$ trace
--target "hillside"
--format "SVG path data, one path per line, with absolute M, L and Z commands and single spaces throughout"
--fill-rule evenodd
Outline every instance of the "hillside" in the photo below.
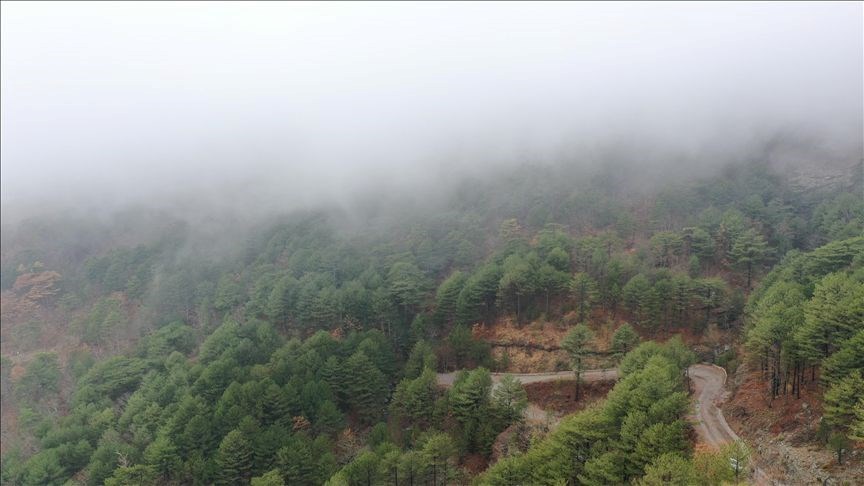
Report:
M 605 454 L 592 452 L 589 469 L 565 473 L 591 485 L 601 477 L 634 480 L 670 467 L 712 475 L 705 453 L 693 454 L 693 433 L 687 420 L 687 383 L 674 380 L 640 389 L 652 366 L 674 375 L 694 360 L 720 363 L 731 373 L 735 389 L 724 410 L 756 451 L 782 434 L 794 434 L 793 442 L 838 455 L 844 462 L 822 469 L 830 477 L 853 477 L 862 468 L 852 401 L 863 396 L 851 370 L 863 368 L 855 347 L 861 321 L 861 238 L 864 206 L 859 192 L 803 190 L 765 164 L 738 164 L 708 177 L 622 194 L 619 180 L 604 170 L 575 174 L 556 166 L 521 167 L 480 184 L 454 185 L 445 202 L 426 207 L 405 205 L 401 211 L 304 211 L 252 224 L 234 248 L 212 250 L 193 224 L 143 213 L 80 225 L 42 219 L 25 220 L 4 233 L 2 262 L 3 484 L 152 484 L 210 482 L 268 484 L 352 484 L 364 476 L 384 483 L 390 472 L 448 484 L 476 476 L 484 484 L 523 461 L 504 458 L 495 438 L 521 423 L 528 401 L 562 400 L 555 388 L 492 387 L 486 370 L 522 372 L 633 367 L 604 400 L 589 388 L 585 398 L 601 402 L 564 420 L 553 433 L 539 428 L 530 432 L 541 449 L 574 436 L 580 426 L 601 427 L 605 435 L 590 440 L 608 445 Z M 815 333 L 835 344 L 797 359 L 781 345 L 776 355 L 754 341 L 773 318 L 766 303 L 792 275 L 801 282 L 801 321 L 817 327 L 825 314 L 807 307 L 837 295 L 830 285 L 843 287 L 843 313 L 830 321 L 850 344 Z M 614 449 L 625 433 L 657 428 L 651 456 L 632 448 Z M 784 380 L 775 400 L 754 400 L 766 372 L 803 380 Z M 665 412 L 647 410 L 636 430 L 637 407 L 625 412 L 615 408 L 647 398 L 670 401 Z M 436 388 L 434 372 L 469 369 L 448 391 Z M 627 470 L 606 470 L 612 455 L 619 454 Z M 636 343 L 674 338 L 662 351 Z M 782 481 L 797 470 L 771 470 Z M 780 427 L 794 413 L 807 419 Z M 827 418 L 820 431 L 810 433 L 821 415 Z M 524 458 L 546 457 L 531 446 Z M 579 410 L 565 401 L 561 413 Z M 489 460 L 499 464 L 482 474 Z

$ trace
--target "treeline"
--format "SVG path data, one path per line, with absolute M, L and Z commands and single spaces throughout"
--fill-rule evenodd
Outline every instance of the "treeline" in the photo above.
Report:
M 633 186 L 605 168 L 592 175 L 578 174 L 563 167 L 525 167 L 454 188 L 446 202 L 431 209 L 359 209 L 352 215 L 331 211 L 300 212 L 252 228 L 240 248 L 214 259 L 190 256 L 204 243 L 192 240 L 190 228 L 163 215 L 131 215 L 150 227 L 119 221 L 93 228 L 83 224 L 79 235 L 60 220 L 45 224 L 29 221 L 4 237 L 3 288 L 8 290 L 20 274 L 54 269 L 62 275 L 62 292 L 54 301 L 66 313 L 85 313 L 113 293 L 122 293 L 130 303 L 126 312 L 143 331 L 179 320 L 211 331 L 224 316 L 271 321 L 282 332 L 309 333 L 321 328 L 380 329 L 398 343 L 403 356 L 416 338 L 439 338 L 454 323 L 468 324 L 512 314 L 524 321 L 543 316 L 554 318 L 575 309 L 581 321 L 594 307 L 632 314 L 626 317 L 652 329 L 705 324 L 705 314 L 723 326 L 736 321 L 744 298 L 732 288 L 747 288 L 754 275 L 793 248 L 810 249 L 830 238 L 854 236 L 864 230 L 864 202 L 850 192 L 835 196 L 799 194 L 763 164 L 741 164 L 707 179 L 640 193 L 621 189 Z M 109 323 L 81 327 L 91 345 L 127 339 L 136 333 L 115 332 Z M 134 241 L 134 234 L 147 234 L 140 245 L 103 249 L 114 241 Z M 733 284 L 725 289 L 707 278 L 719 276 Z M 131 235 L 117 235 L 124 227 Z M 355 229 L 344 229 L 350 219 Z
M 824 390 L 824 421 L 823 436 L 842 454 L 843 438 L 858 440 L 864 438 L 864 293 L 864 236 L 832 242 L 809 253 L 792 252 L 767 276 L 760 289 L 753 294 L 748 304 L 749 324 L 746 336 L 746 345 L 761 367 L 769 401 L 788 393 L 800 398 L 804 385 L 818 379 Z
M 4 230 L 2 285 L 8 296 L 20 275 L 57 270 L 62 276 L 58 294 L 40 303 L 73 318 L 65 330 L 85 345 L 62 362 L 50 353 L 30 360 L 23 375 L 11 380 L 9 359 L 3 360 L 3 403 L 15 405 L 23 434 L 3 458 L 3 482 L 10 484 L 61 484 L 70 479 L 85 484 L 244 483 L 252 477 L 278 476 L 290 484 L 356 478 L 359 470 L 384 476 L 381 464 L 420 464 L 385 468 L 388 474 L 451 475 L 453 458 L 466 453 L 488 456 L 491 439 L 518 417 L 519 389 L 512 385 L 512 398 L 489 399 L 485 372 L 466 374 L 445 394 L 429 383 L 435 368 L 495 367 L 487 345 L 473 338 L 470 325 L 512 317 L 517 323 L 542 318 L 576 323 L 610 317 L 629 320 L 646 332 L 661 333 L 679 327 L 732 326 L 739 322 L 748 286 L 789 249 L 811 249 L 825 240 L 864 232 L 864 202 L 850 194 L 804 196 L 760 163 L 734 166 L 711 178 L 664 189 L 630 193 L 617 175 L 604 170 L 587 178 L 560 168 L 526 167 L 455 188 L 443 205 L 427 210 L 366 208 L 348 216 L 332 211 L 299 212 L 251 229 L 241 246 L 216 258 L 190 256 L 203 242 L 191 243 L 188 227 L 152 216 L 141 228 L 125 221 L 77 230 L 71 222 L 25 223 L 11 239 Z M 828 355 L 859 357 L 852 336 L 845 346 L 784 353 L 774 375 L 793 377 L 816 362 L 829 377 Z M 855 286 L 830 280 L 819 293 L 815 281 L 800 284 L 807 299 Z M 13 336 L 16 347 L 34 349 L 39 337 Z M 635 458 L 625 474 L 636 474 L 647 466 Z M 362 229 L 344 229 L 346 217 Z M 861 279 L 849 270 L 836 278 Z M 457 451 L 444 459 L 438 450 Z M 351 454 L 362 449 L 365 460 Z

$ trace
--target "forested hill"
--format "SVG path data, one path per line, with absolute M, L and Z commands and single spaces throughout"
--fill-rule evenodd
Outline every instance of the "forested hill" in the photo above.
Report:
M 562 166 L 524 166 L 449 187 L 433 200 L 406 199 L 403 205 L 367 200 L 350 208 L 306 210 L 230 223 L 212 216 L 186 221 L 167 213 L 141 209 L 92 218 L 64 215 L 27 219 L 4 229 L 2 251 L 3 484 L 259 484 L 445 484 L 476 475 L 493 457 L 495 438 L 522 421 L 526 393 L 517 382 L 492 389 L 488 372 L 509 364 L 471 329 L 476 324 L 549 322 L 561 330 L 586 330 L 574 356 L 598 344 L 590 329 L 630 330 L 608 354 L 618 361 L 642 338 L 719 334 L 733 346 L 740 336 L 772 375 L 799 375 L 822 364 L 839 400 L 862 397 L 855 344 L 860 340 L 861 239 L 864 223 L 861 180 L 827 191 L 802 191 L 793 178 L 762 163 L 729 165 L 703 178 L 639 187 L 638 175 L 619 170 L 576 171 Z M 482 482 L 546 455 L 574 429 L 602 426 L 604 445 L 624 434 L 624 426 L 656 427 L 656 446 L 684 461 L 690 456 L 684 384 L 675 378 L 693 358 L 679 341 L 664 346 L 644 345 L 629 358 L 632 368 L 603 408 L 568 421 L 535 452 L 492 469 Z M 634 390 L 636 381 L 655 372 L 660 377 L 649 390 L 666 408 L 622 410 L 645 397 Z M 647 450 L 627 456 L 626 479 L 635 480 L 661 466 Z M 777 304 L 788 298 L 802 329 L 775 329 Z M 468 368 L 446 392 L 435 385 L 434 372 Z M 820 326 L 821 310 L 836 305 L 846 309 L 830 330 Z M 858 432 L 848 414 L 831 425 L 845 437 Z M 615 457 L 592 451 L 592 460 L 614 462 Z

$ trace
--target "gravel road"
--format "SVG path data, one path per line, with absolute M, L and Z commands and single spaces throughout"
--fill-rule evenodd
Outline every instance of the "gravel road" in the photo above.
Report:
M 716 447 L 740 439 L 729 426 L 719 407 L 728 395 L 725 385 L 727 376 L 724 369 L 714 365 L 698 364 L 689 367 L 689 375 L 693 382 L 694 412 L 691 417 L 700 442 Z M 528 373 L 512 373 L 511 375 L 523 384 L 569 379 L 573 379 L 574 375 L 573 371 L 562 371 L 560 372 Z M 582 379 L 587 382 L 613 380 L 618 377 L 617 369 L 604 369 L 602 370 L 586 370 L 581 373 Z M 762 469 L 756 467 L 753 471 L 753 482 L 759 486 L 780 485 L 777 481 L 772 481 Z M 530 404 L 526 414 L 528 419 L 542 420 L 546 413 L 535 404 Z M 437 374 L 438 385 L 451 386 L 455 380 L 456 372 Z M 492 373 L 493 383 L 498 383 L 506 373 Z

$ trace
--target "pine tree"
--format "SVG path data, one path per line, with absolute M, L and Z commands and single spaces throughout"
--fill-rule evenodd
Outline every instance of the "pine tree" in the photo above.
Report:
M 828 424 L 841 430 L 845 430 L 851 426 L 856 419 L 856 414 L 854 409 L 854 405 L 864 398 L 864 379 L 860 370 L 854 370 L 845 378 L 841 380 L 828 389 L 824 396 L 824 415 L 825 419 Z
M 586 273 L 582 272 L 577 272 L 573 277 L 570 283 L 570 291 L 576 303 L 578 320 L 581 321 L 587 317 L 591 308 L 597 300 L 598 294 L 596 282 Z
M 441 283 L 436 292 L 436 306 L 435 315 L 438 322 L 442 324 L 452 324 L 457 315 L 458 301 L 459 296 L 466 282 L 467 278 L 463 272 L 457 270 Z
M 619 453 L 613 452 L 608 452 L 592 458 L 585 462 L 582 473 L 578 475 L 581 484 L 598 486 L 616 484 L 625 484 L 622 468 L 622 459 Z
M 566 350 L 570 357 L 571 361 L 571 365 L 576 378 L 576 399 L 580 399 L 581 378 L 581 374 L 583 367 L 583 358 L 589 350 L 588 344 L 593 338 L 593 333 L 587 325 L 583 324 L 578 324 L 570 330 L 561 343 L 561 347 Z
M 178 453 L 178 449 L 168 437 L 164 435 L 160 435 L 149 445 L 145 451 L 145 459 L 148 465 L 152 466 L 154 471 L 165 481 L 170 481 L 179 466 Z
M 499 282 L 498 293 L 498 300 L 501 307 L 506 308 L 508 302 L 512 302 L 517 321 L 521 320 L 522 312 L 522 305 L 526 298 L 532 295 L 538 284 L 536 273 L 526 259 L 517 254 L 509 255 L 504 261 L 503 266 L 503 273 Z
M 426 439 L 421 452 L 427 465 L 427 472 L 428 476 L 431 481 L 432 486 L 445 485 L 450 484 L 450 475 L 453 469 L 452 460 L 457 451 L 452 439 L 447 433 L 436 433 Z
M 283 390 L 269 379 L 265 383 L 264 392 L 261 398 L 261 418 L 264 425 L 277 424 L 288 424 L 292 416 L 290 405 L 284 394 Z
M 635 347 L 638 343 L 640 338 L 633 328 L 628 323 L 624 323 L 614 332 L 612 339 L 611 348 L 616 357 L 620 359 Z
M 251 445 L 239 430 L 235 429 L 230 432 L 223 438 L 216 455 L 216 462 L 218 466 L 218 484 L 231 485 L 247 484 L 252 476 L 253 462 L 253 451 Z
M 391 409 L 397 417 L 404 417 L 412 423 L 422 427 L 431 422 L 437 387 L 435 373 L 427 367 L 418 378 L 411 380 L 407 378 L 402 380 L 397 387 L 391 403 Z
M 332 401 L 326 399 L 319 407 L 315 415 L 315 428 L 320 434 L 331 435 L 341 430 L 344 425 L 344 416 Z
M 462 431 L 461 439 L 463 448 L 469 451 L 476 451 L 482 448 L 483 442 L 482 425 L 487 422 L 490 414 L 490 393 L 492 386 L 492 380 L 489 371 L 484 368 L 478 368 L 471 371 L 461 372 L 457 377 L 449 393 L 449 401 L 452 415 L 460 424 Z
M 344 404 L 347 398 L 346 393 L 346 380 L 345 371 L 341 362 L 337 356 L 330 355 L 320 368 L 319 373 L 322 380 L 328 385 L 340 404 Z
M 387 392 L 387 387 L 385 377 L 381 372 L 363 352 L 357 352 L 346 361 L 345 369 L 350 370 L 350 379 L 346 385 L 348 393 L 347 402 L 357 413 L 361 420 L 369 424 L 374 423 L 380 415 L 382 411 Z
M 269 296 L 267 303 L 267 312 L 271 320 L 276 324 L 281 326 L 285 326 L 290 318 L 293 302 L 293 295 L 297 282 L 292 276 L 285 276 L 279 280 L 273 288 Z
M 314 484 L 316 472 L 315 464 L 316 464 L 312 448 L 312 443 L 304 433 L 300 433 L 292 436 L 284 447 L 277 452 L 277 462 L 278 468 L 282 473 L 285 483 L 289 485 L 297 484 L 299 485 Z
M 399 474 L 401 478 L 402 484 L 409 486 L 418 486 L 424 483 L 423 476 L 425 465 L 424 460 L 419 451 L 412 450 L 402 454 L 399 465 Z
M 769 251 L 767 244 L 761 234 L 753 229 L 748 229 L 735 239 L 730 251 L 730 255 L 736 265 L 746 268 L 747 282 L 747 289 L 751 289 L 752 276 L 754 267 L 758 266 L 767 258 Z
M 639 486 L 689 486 L 698 483 L 691 463 L 677 453 L 667 453 L 657 457 L 651 464 L 646 467 L 645 474 L 638 482 Z
M 404 368 L 405 377 L 412 379 L 417 377 L 427 368 L 435 371 L 437 368 L 437 359 L 434 351 L 429 343 L 423 340 L 420 340 L 416 342 L 409 355 Z
M 397 449 L 394 449 L 384 453 L 379 462 L 379 477 L 383 479 L 383 484 L 390 486 L 399 486 L 402 482 L 400 479 L 400 472 L 399 468 L 402 457 L 401 451 Z
M 522 384 L 511 375 L 507 374 L 500 381 L 492 390 L 492 400 L 493 404 L 505 423 L 509 425 L 515 421 L 521 421 L 528 404 L 527 394 Z
M 645 325 L 653 327 L 656 315 L 659 309 L 659 302 L 656 292 L 646 277 L 642 274 L 637 274 L 629 280 L 622 290 L 623 299 L 626 306 L 636 319 L 636 323 L 640 325 Z
M 535 272 L 535 276 L 537 288 L 543 292 L 545 296 L 545 312 L 548 318 L 550 310 L 550 300 L 551 296 L 556 295 L 568 288 L 570 279 L 566 272 L 559 270 L 549 263 L 542 263 Z
M 810 359 L 817 360 L 830 356 L 841 343 L 853 336 L 856 332 L 864 328 L 864 282 L 856 282 L 850 275 L 839 272 L 826 275 L 817 283 L 812 298 L 804 304 L 805 325 L 797 330 L 796 340 Z
M 278 470 L 274 469 L 266 473 L 261 476 L 255 477 L 251 479 L 251 486 L 284 486 L 285 484 Z

